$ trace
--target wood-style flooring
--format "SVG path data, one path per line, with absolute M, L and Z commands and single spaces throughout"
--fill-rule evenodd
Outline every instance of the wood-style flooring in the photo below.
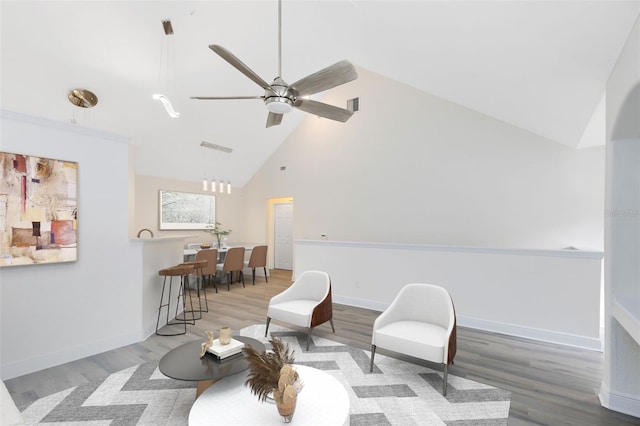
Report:
M 509 425 L 597 425 L 608 426 L 640 425 L 640 419 L 601 408 L 597 396 L 601 382 L 603 353 L 550 344 L 458 327 L 458 352 L 449 373 L 512 391 Z M 212 289 L 208 289 L 209 311 L 193 326 L 188 326 L 187 335 L 170 337 L 152 336 L 138 343 L 9 380 L 4 382 L 21 411 L 37 399 L 76 385 L 103 378 L 116 371 L 151 360 L 158 360 L 169 350 L 183 343 L 197 339 L 204 339 L 204 330 L 216 330 L 225 324 L 235 330 L 265 321 L 267 303 L 270 298 L 291 284 L 291 271 L 272 270 L 268 283 L 260 276 L 253 287 L 249 276 L 244 289 L 241 284 L 233 284 L 229 292 L 224 285 L 216 295 Z M 315 329 L 313 334 L 365 349 L 370 349 L 371 330 L 373 322 L 380 312 L 334 304 L 334 322 L 337 333 L 333 334 L 328 323 Z

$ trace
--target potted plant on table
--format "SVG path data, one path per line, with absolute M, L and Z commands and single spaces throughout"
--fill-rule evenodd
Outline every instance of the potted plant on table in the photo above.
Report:
M 210 224 L 206 226 L 206 228 L 204 232 L 206 232 L 216 237 L 217 243 L 217 248 L 221 248 L 222 247 L 221 242 L 221 237 L 228 235 L 233 231 L 229 230 L 225 230 L 220 228 L 221 223 L 217 222 L 213 223 L 215 224 Z
M 266 401 L 272 394 L 278 410 L 285 423 L 291 422 L 296 405 L 297 395 L 302 386 L 298 374 L 291 365 L 294 361 L 293 353 L 286 344 L 279 339 L 274 337 L 270 342 L 274 350 L 260 353 L 248 346 L 243 349 L 249 364 L 249 374 L 245 384 L 250 387 L 252 393 L 256 395 L 261 402 Z

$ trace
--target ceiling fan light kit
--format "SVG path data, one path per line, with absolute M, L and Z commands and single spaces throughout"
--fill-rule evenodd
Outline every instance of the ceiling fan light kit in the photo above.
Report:
M 290 85 L 284 82 L 279 74 L 270 85 L 232 53 L 220 45 L 209 45 L 210 49 L 235 68 L 264 89 L 265 93 L 263 96 L 232 96 L 220 97 L 196 96 L 191 99 L 204 100 L 256 99 L 262 99 L 269 113 L 267 119 L 266 128 L 281 124 L 283 115 L 295 108 L 318 116 L 336 121 L 345 122 L 353 115 L 354 111 L 338 107 L 309 99 L 310 95 L 327 90 L 357 79 L 358 75 L 352 64 L 347 61 L 341 61 L 305 77 Z M 281 56 L 281 0 L 278 0 L 278 73 L 280 74 L 282 61 Z
M 265 103 L 268 110 L 273 113 L 278 114 L 284 114 L 290 112 L 293 106 L 293 101 L 287 98 L 283 97 L 270 97 L 265 99 Z

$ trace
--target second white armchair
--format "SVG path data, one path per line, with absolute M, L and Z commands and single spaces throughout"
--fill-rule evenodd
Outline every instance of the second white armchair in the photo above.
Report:
M 408 284 L 401 289 L 391 304 L 375 321 L 373 327 L 370 371 L 373 371 L 374 359 L 377 347 L 444 365 L 443 393 L 446 397 L 448 365 L 452 363 L 456 352 L 456 320 L 453 302 L 447 290 L 438 286 L 427 284 Z

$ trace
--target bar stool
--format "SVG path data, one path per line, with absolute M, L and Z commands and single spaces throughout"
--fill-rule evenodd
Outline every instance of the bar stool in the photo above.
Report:
M 188 275 L 194 272 L 194 265 L 178 265 L 169 268 L 161 269 L 158 274 L 164 277 L 156 327 L 156 334 L 162 336 L 172 336 L 186 334 L 186 324 L 195 325 L 196 318 L 193 311 L 193 304 L 191 300 L 190 290 L 188 284 Z M 173 333 L 159 333 L 159 322 L 163 306 L 166 307 L 167 314 L 167 320 L 166 325 L 184 325 L 184 331 Z M 172 282 L 173 277 L 180 277 L 180 285 L 177 297 L 176 306 L 176 313 L 172 323 L 169 318 Z M 169 285 L 167 302 L 163 304 L 165 290 L 167 282 L 167 278 L 169 278 Z M 187 312 L 186 305 L 186 294 L 189 290 L 189 299 L 191 306 L 191 310 Z M 182 318 L 178 318 L 178 311 L 181 297 L 182 301 L 183 314 Z M 186 318 L 188 313 L 192 314 L 190 319 Z
M 177 266 L 193 266 L 194 270 L 195 281 L 196 287 L 196 292 L 198 300 L 198 307 L 199 309 L 192 312 L 186 310 L 186 313 L 192 313 L 193 317 L 197 312 L 199 316 L 195 318 L 197 320 L 202 319 L 202 312 L 208 312 L 208 303 L 206 294 L 206 290 L 204 287 L 204 280 L 203 271 L 207 266 L 209 260 L 194 260 L 196 261 L 185 262 Z M 201 287 L 204 294 L 205 303 L 205 307 L 203 310 L 200 295 Z

